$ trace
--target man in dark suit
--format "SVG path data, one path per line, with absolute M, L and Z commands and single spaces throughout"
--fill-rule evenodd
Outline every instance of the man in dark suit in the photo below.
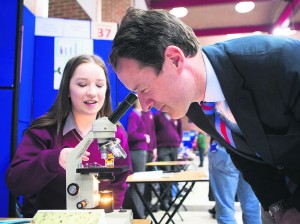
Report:
M 199 42 L 191 29 L 166 11 L 129 9 L 122 22 L 113 42 L 113 46 L 109 60 L 122 83 L 129 89 L 138 93 L 143 110 L 149 110 L 153 107 L 169 114 L 174 119 L 187 115 L 197 126 L 212 136 L 228 150 L 235 165 L 242 173 L 246 181 L 250 183 L 263 208 L 271 214 L 263 213 L 263 219 L 267 218 L 271 223 L 300 223 L 300 42 L 294 39 L 264 35 L 241 38 L 201 48 Z

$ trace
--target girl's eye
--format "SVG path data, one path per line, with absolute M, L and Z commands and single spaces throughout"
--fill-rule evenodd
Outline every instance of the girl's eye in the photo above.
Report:
M 100 84 L 102 85 L 97 85 L 98 88 L 101 88 L 105 85 Z
M 85 87 L 87 85 L 83 83 L 78 83 L 78 86 L 83 87 Z

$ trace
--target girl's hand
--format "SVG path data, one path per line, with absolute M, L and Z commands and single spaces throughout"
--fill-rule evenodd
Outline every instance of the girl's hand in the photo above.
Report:
M 59 163 L 62 168 L 66 169 L 66 161 L 67 157 L 74 148 L 63 148 L 60 153 L 59 159 Z M 87 157 L 91 154 L 87 151 L 86 150 L 83 156 L 82 155 L 82 160 L 84 161 L 88 161 L 89 159 L 89 157 Z

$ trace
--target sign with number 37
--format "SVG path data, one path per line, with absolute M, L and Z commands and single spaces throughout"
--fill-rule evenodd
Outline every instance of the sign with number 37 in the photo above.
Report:
M 105 22 L 94 22 L 93 20 L 92 25 L 92 39 L 112 40 L 114 38 L 117 31 L 117 23 Z

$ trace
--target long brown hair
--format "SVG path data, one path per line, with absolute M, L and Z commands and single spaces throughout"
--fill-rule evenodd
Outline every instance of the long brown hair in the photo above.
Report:
M 70 112 L 72 107 L 70 98 L 69 97 L 69 89 L 70 81 L 74 74 L 75 69 L 80 65 L 84 63 L 94 63 L 100 66 L 104 71 L 106 79 L 107 91 L 106 89 L 105 100 L 103 106 L 98 113 L 97 117 L 108 116 L 112 113 L 111 93 L 110 85 L 108 77 L 108 73 L 104 62 L 99 56 L 95 55 L 80 55 L 72 58 L 68 61 L 65 67 L 62 78 L 58 94 L 54 103 L 46 114 L 43 115 L 32 122 L 27 130 L 27 131 L 36 128 L 44 128 L 44 127 L 56 125 L 57 136 L 61 135 L 65 121 Z

